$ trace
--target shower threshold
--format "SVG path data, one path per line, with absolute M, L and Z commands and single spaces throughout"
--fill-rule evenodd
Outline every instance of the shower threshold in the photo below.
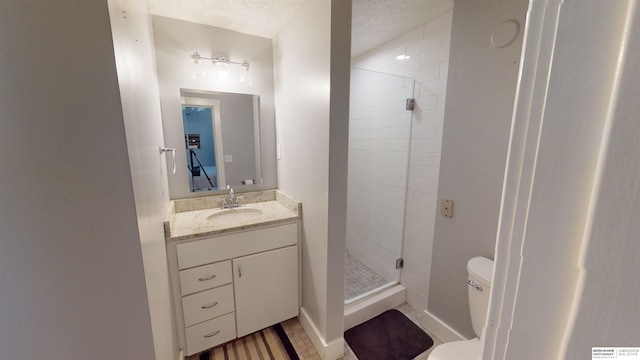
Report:
M 391 309 L 400 305 L 406 301 L 406 287 L 401 284 L 396 280 L 390 281 L 385 279 L 369 268 L 347 252 L 346 257 L 345 294 L 348 298 L 344 302 L 344 318 L 345 330 L 370 319 L 378 315 L 387 310 Z
M 366 321 L 386 311 L 394 308 L 406 302 L 406 286 L 396 283 L 390 283 L 382 288 L 375 289 L 369 294 L 364 294 L 353 301 L 348 305 L 345 304 L 344 315 L 344 329 L 345 331 Z
M 345 309 L 350 306 L 358 303 L 370 297 L 385 291 L 386 290 L 391 288 L 398 284 L 398 282 L 393 281 L 359 295 L 344 301 Z

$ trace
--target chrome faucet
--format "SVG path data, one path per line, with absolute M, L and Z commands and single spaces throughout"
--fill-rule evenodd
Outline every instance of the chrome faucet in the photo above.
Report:
M 240 206 L 239 201 L 239 197 L 235 195 L 233 189 L 229 186 L 231 185 L 227 184 L 227 188 L 229 191 L 229 197 L 224 199 L 222 208 L 224 209 L 235 208 Z

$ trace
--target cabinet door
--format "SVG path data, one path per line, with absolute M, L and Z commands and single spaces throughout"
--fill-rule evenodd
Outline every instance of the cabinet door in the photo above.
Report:
M 238 258 L 233 260 L 237 326 L 238 338 L 267 327 L 298 315 L 298 290 L 299 286 L 298 269 L 298 245 Z

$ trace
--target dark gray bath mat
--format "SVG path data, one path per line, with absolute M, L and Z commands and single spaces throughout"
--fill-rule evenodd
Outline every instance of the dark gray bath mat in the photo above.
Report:
M 410 360 L 430 348 L 433 344 L 433 340 L 421 329 L 399 311 L 394 309 L 385 312 L 345 332 L 345 339 L 359 360 Z

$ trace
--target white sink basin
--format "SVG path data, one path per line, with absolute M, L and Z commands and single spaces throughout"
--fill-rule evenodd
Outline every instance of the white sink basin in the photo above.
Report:
M 262 216 L 263 212 L 259 209 L 249 208 L 238 208 L 236 209 L 230 209 L 221 211 L 211 215 L 207 217 L 207 220 L 213 222 L 234 222 L 234 223 L 253 220 L 258 217 Z

